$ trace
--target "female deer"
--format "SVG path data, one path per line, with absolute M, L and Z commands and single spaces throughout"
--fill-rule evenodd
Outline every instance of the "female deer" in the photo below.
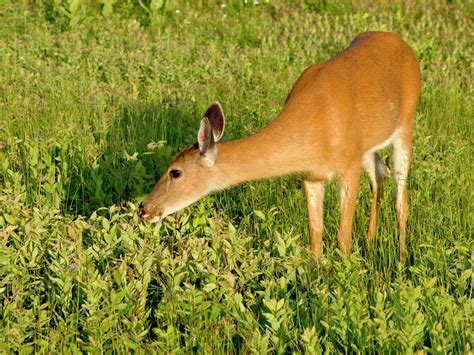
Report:
M 345 256 L 350 251 L 352 224 L 361 171 L 365 170 L 369 175 L 372 192 L 372 201 L 368 238 L 372 242 L 375 231 L 378 201 L 381 197 L 383 179 L 388 170 L 376 152 L 385 147 L 393 145 L 393 166 L 396 185 L 396 209 L 400 235 L 400 259 L 404 260 L 406 253 L 405 241 L 408 211 L 406 185 L 412 151 L 413 118 L 420 91 L 420 72 L 418 62 L 411 48 L 394 33 L 368 32 L 357 36 L 343 52 L 326 62 L 308 67 L 294 85 L 281 112 L 274 121 L 255 135 L 226 143 L 217 143 L 224 132 L 224 113 L 219 102 L 213 103 L 204 114 L 197 137 L 199 143 L 183 150 L 175 157 L 167 171 L 159 180 L 143 204 L 140 213 L 145 220 L 154 222 L 189 205 L 210 192 L 247 181 L 300 173 L 304 178 L 304 186 L 307 202 L 311 250 L 315 258 L 319 257 L 322 247 L 324 186 L 333 176 L 339 180 L 341 207 L 338 245 Z

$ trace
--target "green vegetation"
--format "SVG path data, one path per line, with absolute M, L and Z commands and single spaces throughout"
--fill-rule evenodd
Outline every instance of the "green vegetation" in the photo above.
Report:
M 375 2 L 347 1 L 332 5 L 327 1 L 288 2 L 260 1 L 189 2 L 142 0 L 4 0 L 0 14 L 0 337 L 0 353 L 106 351 L 230 353 L 235 352 L 396 352 L 471 353 L 474 345 L 472 193 L 473 121 L 472 7 L 463 1 Z M 415 50 L 421 62 L 423 81 L 422 98 L 417 112 L 412 171 L 409 183 L 410 205 L 407 264 L 398 264 L 398 234 L 392 200 L 393 182 L 388 182 L 379 215 L 376 242 L 371 248 L 366 241 L 370 197 L 368 179 L 363 177 L 353 232 L 353 251 L 345 263 L 336 247 L 338 213 L 337 190 L 332 183 L 327 191 L 323 261 L 316 265 L 309 256 L 305 202 L 299 177 L 249 183 L 212 195 L 159 224 L 150 226 L 139 219 L 136 207 L 178 150 L 194 142 L 200 118 L 208 104 L 219 98 L 227 115 L 226 140 L 248 135 L 263 127 L 278 113 L 291 86 L 307 65 L 326 60 L 344 48 L 356 34 L 368 30 L 397 31 Z M 389 151 L 382 156 L 389 162 Z

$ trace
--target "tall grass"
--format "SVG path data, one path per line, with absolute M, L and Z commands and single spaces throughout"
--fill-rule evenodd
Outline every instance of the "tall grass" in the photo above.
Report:
M 472 353 L 474 338 L 472 203 L 473 109 L 471 8 L 462 1 L 393 3 L 369 2 L 259 2 L 101 1 L 51 1 L 7 1 L 2 12 L 0 78 L 0 352 L 158 351 L 163 352 L 397 352 Z M 344 48 L 356 34 L 368 30 L 397 31 L 415 50 L 421 62 L 423 82 L 422 96 L 415 119 L 414 158 L 409 183 L 408 263 L 399 265 L 397 229 L 391 196 L 395 187 L 389 180 L 380 211 L 374 247 L 366 242 L 370 196 L 367 178 L 362 180 L 353 232 L 354 245 L 349 259 L 344 263 L 335 245 L 338 221 L 338 191 L 332 183 L 326 194 L 323 262 L 314 264 L 308 252 L 305 202 L 298 176 L 246 184 L 210 196 L 156 226 L 144 223 L 137 217 L 137 205 L 179 149 L 194 142 L 199 120 L 208 104 L 219 98 L 227 116 L 226 140 L 257 132 L 278 113 L 291 86 L 307 65 L 326 60 Z M 382 156 L 389 163 L 389 151 Z

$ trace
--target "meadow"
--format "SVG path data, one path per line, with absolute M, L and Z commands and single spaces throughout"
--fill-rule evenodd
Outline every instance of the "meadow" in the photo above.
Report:
M 474 353 L 474 288 L 473 188 L 473 6 L 465 1 L 265 1 L 47 0 L 4 0 L 0 15 L 0 353 L 158 352 L 163 353 Z M 387 179 L 374 246 L 366 241 L 371 194 L 367 177 L 362 177 L 354 223 L 352 253 L 344 261 L 336 243 L 339 213 L 337 186 L 332 182 L 326 192 L 323 260 L 315 264 L 309 254 L 306 208 L 300 176 L 247 183 L 210 196 L 157 224 L 147 224 L 138 217 L 138 206 L 178 150 L 195 142 L 202 113 L 211 102 L 219 99 L 227 115 L 225 141 L 254 133 L 277 116 L 294 81 L 308 65 L 327 60 L 347 46 L 354 36 L 368 30 L 396 31 L 413 47 L 420 61 L 423 85 L 415 121 L 414 156 L 409 183 L 408 257 L 405 264 L 398 261 L 398 233 L 392 196 L 395 184 Z M 389 149 L 381 155 L 390 166 Z

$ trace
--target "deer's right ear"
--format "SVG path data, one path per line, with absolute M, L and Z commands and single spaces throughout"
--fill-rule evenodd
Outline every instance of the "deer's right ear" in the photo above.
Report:
M 217 149 L 215 143 L 211 125 L 208 118 L 204 117 L 201 121 L 199 131 L 197 137 L 202 161 L 205 165 L 210 167 L 213 166 L 217 157 Z
M 215 143 L 216 141 L 217 143 L 222 136 L 224 132 L 225 124 L 225 118 L 221 104 L 217 101 L 209 106 L 204 115 L 204 117 L 208 118 Z

